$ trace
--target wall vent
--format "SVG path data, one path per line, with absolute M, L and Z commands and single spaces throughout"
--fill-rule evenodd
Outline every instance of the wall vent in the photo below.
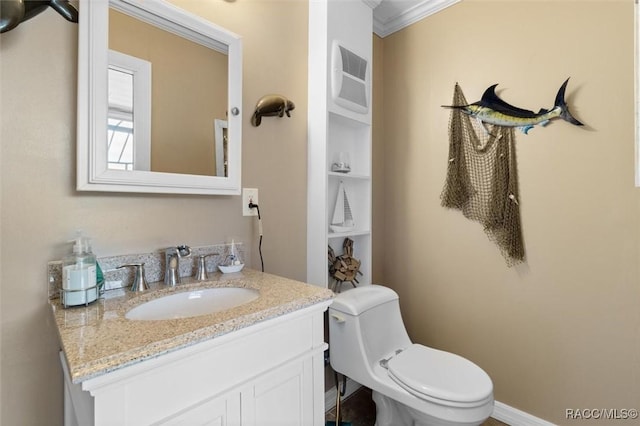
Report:
M 370 87 L 370 78 L 369 61 L 334 41 L 332 48 L 332 80 L 331 84 L 333 101 L 338 105 L 350 110 L 361 113 L 367 113 L 369 109 Z

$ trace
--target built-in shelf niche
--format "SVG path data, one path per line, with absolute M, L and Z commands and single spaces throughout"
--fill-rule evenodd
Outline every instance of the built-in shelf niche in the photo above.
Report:
M 336 176 L 332 174 L 329 176 L 328 189 L 328 202 L 329 222 L 330 224 L 337 199 L 340 182 L 342 182 L 348 197 L 355 225 L 352 231 L 336 233 L 340 235 L 350 235 L 364 233 L 369 233 L 371 229 L 371 215 L 370 211 L 371 193 L 371 187 L 369 179 L 357 178 L 347 178 L 344 176 Z M 335 234 L 328 226 L 328 237 L 331 238 Z
M 351 171 L 348 173 L 339 173 L 345 176 L 371 177 L 371 145 L 370 143 L 371 133 L 370 125 L 333 113 L 329 113 L 327 151 L 327 170 L 332 174 L 331 170 L 331 165 L 337 160 L 340 153 L 345 151 L 350 161 Z
M 356 276 L 359 282 L 355 285 L 362 285 L 371 284 L 372 280 L 371 273 L 371 236 L 369 232 L 363 233 L 359 233 L 355 232 L 348 235 L 342 234 L 330 234 L 328 240 L 328 244 L 334 251 L 337 256 L 343 253 L 343 249 L 344 239 L 347 237 L 354 241 L 354 257 L 361 261 L 360 272 L 363 274 Z M 327 269 L 327 278 L 330 289 L 336 281 L 330 276 Z M 342 284 L 343 289 L 353 288 L 350 283 L 346 282 Z

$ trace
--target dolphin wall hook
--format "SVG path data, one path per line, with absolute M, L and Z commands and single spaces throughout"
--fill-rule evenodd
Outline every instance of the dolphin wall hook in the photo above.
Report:
M 283 117 L 285 113 L 290 118 L 290 111 L 295 108 L 295 104 L 282 95 L 264 95 L 257 103 L 255 111 L 251 119 L 252 125 L 258 127 L 261 123 L 262 117 L 271 116 L 276 116 Z
M 78 23 L 78 11 L 70 4 L 68 0 L 0 0 L 0 33 L 6 32 L 18 26 L 20 23 L 33 17 L 45 10 L 49 6 L 69 21 L 74 23 Z

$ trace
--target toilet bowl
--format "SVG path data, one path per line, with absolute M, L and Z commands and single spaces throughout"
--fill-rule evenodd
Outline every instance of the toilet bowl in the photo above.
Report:
M 334 370 L 371 389 L 377 412 L 376 426 L 412 426 L 479 425 L 491 415 L 494 403 L 492 381 L 482 369 L 467 359 L 454 354 L 412 343 L 408 336 L 401 317 L 398 296 L 392 289 L 377 285 L 370 285 L 351 289 L 337 295 L 329 309 L 329 328 L 330 362 Z

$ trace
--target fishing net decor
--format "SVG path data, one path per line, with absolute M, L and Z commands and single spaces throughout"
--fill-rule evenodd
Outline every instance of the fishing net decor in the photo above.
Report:
M 490 240 L 497 244 L 509 267 L 525 261 L 525 252 L 521 229 L 514 128 L 481 123 L 455 107 L 451 112 L 449 127 L 449 154 L 447 176 L 441 196 L 441 203 L 443 207 L 460 210 L 467 218 L 481 223 Z M 456 83 L 452 105 L 468 105 L 462 90 Z

